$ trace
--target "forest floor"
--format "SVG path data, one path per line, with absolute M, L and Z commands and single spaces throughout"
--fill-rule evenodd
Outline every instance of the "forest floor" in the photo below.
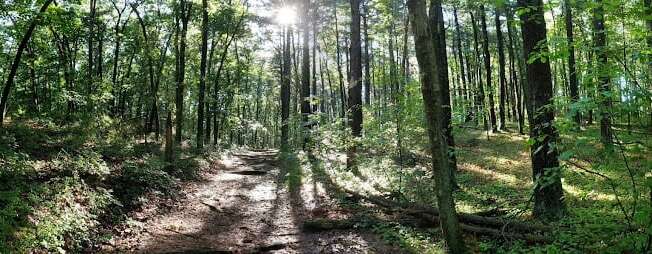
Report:
M 399 157 L 386 125 L 370 128 L 360 147 L 359 168 L 362 176 L 354 176 L 346 167 L 345 140 L 333 129 L 323 128 L 315 137 L 314 153 L 243 149 L 194 151 L 185 143 L 173 163 L 164 162 L 160 144 L 134 138 L 128 131 L 105 131 L 93 125 L 73 125 L 61 127 L 48 122 L 17 122 L 10 125 L 0 139 L 0 201 L 0 253 L 128 253 L 404 253 L 442 253 L 444 249 L 440 229 L 430 223 L 424 224 L 392 209 L 382 209 L 346 192 L 371 195 L 398 202 L 409 202 L 436 207 L 435 196 L 436 185 L 431 171 L 426 141 L 419 129 L 406 129 L 403 157 Z M 520 240 L 465 234 L 465 240 L 473 253 L 642 253 L 648 238 L 645 228 L 652 213 L 646 176 L 652 167 L 652 134 L 641 129 L 630 130 L 616 125 L 618 144 L 613 152 L 605 152 L 600 143 L 599 128 L 591 126 L 579 132 L 564 131 L 559 142 L 567 216 L 550 224 L 554 229 L 547 234 L 553 241 L 543 244 L 530 244 Z M 487 133 L 475 128 L 455 128 L 459 189 L 455 194 L 458 212 L 531 222 L 532 180 L 526 136 L 511 132 Z M 313 222 L 348 222 L 318 230 L 308 227 Z
M 111 248 L 104 250 L 108 252 L 167 253 L 377 253 L 403 253 L 396 247 L 389 246 L 372 233 L 359 230 L 333 230 L 318 232 L 306 232 L 301 226 L 306 219 L 325 218 L 332 219 L 350 217 L 351 212 L 341 208 L 318 183 L 313 180 L 301 181 L 300 186 L 295 188 L 296 175 L 292 175 L 292 167 L 279 168 L 278 152 L 273 150 L 257 150 L 255 151 L 236 151 L 214 163 L 209 171 L 204 173 L 200 181 L 187 183 L 182 188 L 182 198 L 178 199 L 163 212 L 155 208 L 160 204 L 152 204 L 133 215 L 139 220 L 137 230 L 116 239 Z

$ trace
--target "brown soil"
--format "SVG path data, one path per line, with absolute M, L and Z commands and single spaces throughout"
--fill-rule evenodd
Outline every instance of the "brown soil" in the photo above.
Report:
M 244 151 L 233 153 L 214 165 L 212 172 L 204 173 L 202 181 L 190 183 L 183 187 L 181 198 L 171 204 L 157 204 L 158 209 L 145 209 L 135 216 L 138 230 L 124 234 L 113 241 L 108 252 L 165 253 L 402 253 L 400 249 L 385 244 L 376 236 L 368 232 L 353 230 L 337 230 L 313 233 L 301 231 L 302 221 L 315 218 L 337 218 L 351 216 L 350 212 L 339 208 L 320 184 L 304 178 L 300 189 L 289 191 L 287 182 L 283 176 L 286 172 L 278 167 L 277 152 L 269 150 L 260 151 Z M 160 210 L 161 206 L 170 208 Z

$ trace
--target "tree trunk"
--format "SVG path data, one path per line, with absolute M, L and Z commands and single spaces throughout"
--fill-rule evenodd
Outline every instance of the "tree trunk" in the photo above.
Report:
M 452 194 L 453 188 L 452 184 L 453 172 L 448 159 L 448 147 L 441 129 L 443 118 L 443 114 L 441 98 L 441 93 L 438 75 L 440 68 L 436 63 L 435 56 L 434 41 L 428 23 L 425 0 L 408 0 L 407 3 L 412 22 L 412 27 L 415 38 L 415 44 L 416 54 L 420 70 L 421 88 L 426 116 L 429 139 L 431 146 L 433 169 L 437 171 L 437 188 L 438 206 L 440 210 L 440 220 L 445 241 L 450 253 L 464 253 L 466 249 L 464 244 Z M 440 1 L 436 0 L 432 2 L 436 9 L 441 11 Z M 439 18 L 444 16 L 438 13 Z
M 482 78 L 482 71 L 480 67 L 480 55 L 478 33 L 477 23 L 475 20 L 473 12 L 470 12 L 471 21 L 473 26 L 474 46 L 475 55 L 476 59 L 476 66 L 478 78 L 477 79 L 477 90 L 475 96 L 475 101 L 477 109 L 476 112 L 476 123 L 482 118 L 484 130 L 488 130 L 489 126 L 487 119 L 486 113 L 484 108 L 485 98 L 484 88 Z
M 341 50 L 340 43 L 339 28 L 337 12 L 337 1 L 334 1 L 335 34 L 336 54 L 336 58 L 338 77 L 340 93 L 341 104 L 340 119 L 344 120 L 346 113 L 346 102 L 344 89 L 344 85 L 341 60 Z
M 2 97 L 0 97 L 0 129 L 3 125 L 4 120 L 6 113 L 9 96 L 11 89 L 14 84 L 14 80 L 18 69 L 23 52 L 27 46 L 32 34 L 41 18 L 43 14 L 47 9 L 49 5 L 54 1 L 52 0 L 46 0 L 40 9 L 36 17 L 32 20 L 23 37 L 19 44 L 7 78 L 2 93 Z
M 462 40 L 459 21 L 458 16 L 457 8 L 455 7 L 453 11 L 455 26 L 456 39 L 457 49 L 457 56 L 459 60 L 460 71 L 461 81 L 461 85 L 460 90 L 462 90 L 463 98 L 462 97 L 463 102 L 462 104 L 465 109 L 468 105 L 468 99 L 466 95 L 467 91 L 467 85 L 466 72 L 464 62 L 463 49 L 462 44 Z
M 605 147 L 610 147 L 613 143 L 613 136 L 611 128 L 612 121 L 611 117 L 612 101 L 610 79 L 608 62 L 607 51 L 607 40 L 604 15 L 604 8 L 602 0 L 595 0 L 595 6 L 593 10 L 594 47 L 596 52 L 598 77 L 599 85 L 598 89 L 599 93 L 600 112 L 601 120 L 600 118 L 601 140 Z
M 200 71 L 199 91 L 198 98 L 198 109 L 197 111 L 198 115 L 197 122 L 196 141 L 197 149 L 202 149 L 204 144 L 204 113 L 205 101 L 206 79 L 207 58 L 208 42 L 208 5 L 207 0 L 202 0 L 202 15 L 201 48 Z
M 172 119 L 172 115 L 171 111 L 168 110 L 166 121 L 165 138 L 165 148 L 164 157 L 165 161 L 169 163 L 174 161 L 174 144 L 172 134 L 172 127 L 173 129 L 172 123 L 173 123 Z
M 511 9 L 507 9 L 507 17 L 508 39 L 508 50 L 510 61 L 510 77 L 511 81 L 510 94 L 514 95 L 515 100 L 512 100 L 512 110 L 517 119 L 518 123 L 519 134 L 524 135 L 524 117 L 522 107 L 522 103 L 519 82 L 520 77 L 516 67 L 517 63 L 515 62 L 517 57 L 520 60 L 523 56 L 517 56 L 514 49 L 518 45 L 514 40 L 514 29 L 513 14 Z
M 312 112 L 319 112 L 319 105 L 316 100 L 319 98 L 319 94 L 323 93 L 322 89 L 318 94 L 317 85 L 317 37 L 318 32 L 317 30 L 318 14 L 317 12 L 318 6 L 310 7 L 309 11 L 311 19 L 312 29 L 312 67 L 312 78 L 311 83 L 312 81 L 311 94 L 311 100 Z
M 500 18 L 500 10 L 496 6 L 495 13 L 495 20 L 497 39 L 497 47 L 499 59 L 499 69 L 500 89 L 500 93 L 499 114 L 500 122 L 498 128 L 500 130 L 506 130 L 506 117 L 505 117 L 507 93 L 505 67 L 505 60 L 502 29 Z
M 303 12 L 301 26 L 303 34 L 302 37 L 302 51 L 301 82 L 301 101 L 300 103 L 301 107 L 303 139 L 303 150 L 309 150 L 308 144 L 310 140 L 309 133 L 310 128 L 309 123 L 311 111 L 311 82 L 310 59 L 310 47 L 309 43 L 310 35 L 310 22 L 309 18 L 310 8 L 310 0 L 303 0 Z
M 364 41 L 365 41 L 364 51 L 365 77 L 364 76 L 365 84 L 365 97 L 364 95 L 365 101 L 365 105 L 371 105 L 371 78 L 370 71 L 371 73 L 370 65 L 371 67 L 370 58 L 370 54 L 371 40 L 369 36 L 368 29 L 368 10 L 366 0 L 364 4 L 365 14 L 362 18 L 363 18 Z
M 453 174 L 451 180 L 454 187 L 456 185 L 455 174 L 457 167 L 457 161 L 454 150 L 455 144 L 454 137 L 452 131 L 452 112 L 450 94 L 448 70 L 448 64 L 446 48 L 446 33 L 444 25 L 444 19 L 441 8 L 441 0 L 435 0 L 431 2 L 430 13 L 430 27 L 432 34 L 434 52 L 435 60 L 434 58 L 435 63 L 438 68 L 437 74 L 441 93 L 442 117 L 442 123 L 441 127 L 447 143 L 448 152 L 447 154 L 450 160 L 449 165 Z
M 524 56 L 528 57 L 527 66 L 527 76 L 530 98 L 529 102 L 534 112 L 530 112 L 530 136 L 534 143 L 531 147 L 533 178 L 535 183 L 534 194 L 534 216 L 554 219 L 560 217 L 564 212 L 563 194 L 558 156 L 555 143 L 558 135 L 555 129 L 554 124 L 553 89 L 551 71 L 549 61 L 540 57 L 529 59 L 534 55 L 547 55 L 548 48 L 539 45 L 547 45 L 546 38 L 546 24 L 544 18 L 544 8 L 542 0 L 518 0 L 521 7 L 532 10 L 521 14 L 523 42 L 524 46 Z
M 573 26 L 572 9 L 571 5 L 570 0 L 564 0 L 565 21 L 566 25 L 566 32 L 568 48 L 569 55 L 568 56 L 569 80 L 569 84 L 571 99 L 571 103 L 577 103 L 579 100 L 579 93 L 577 76 L 576 69 L 575 49 L 573 31 Z M 579 128 L 581 124 L 581 115 L 579 111 L 575 110 L 571 107 L 571 111 L 573 119 Z
M 187 35 L 189 15 L 191 5 L 184 0 L 181 0 L 179 6 L 180 10 L 178 10 L 179 19 L 182 25 L 180 39 L 179 51 L 177 57 L 179 66 L 177 74 L 175 99 L 176 109 L 176 126 L 175 141 L 176 145 L 180 146 L 183 139 L 184 111 L 185 80 L 186 49 L 187 45 Z
M 283 48 L 283 59 L 281 81 L 281 147 L 282 151 L 286 151 L 290 148 L 289 145 L 289 123 L 290 101 L 291 94 L 290 91 L 291 59 L 290 50 L 292 41 L 291 40 L 291 35 L 292 31 L 291 27 L 286 27 L 284 31 L 285 33 L 285 40 Z
M 97 0 L 89 0 L 89 18 L 88 27 L 89 25 L 88 43 L 87 47 L 88 53 L 88 68 L 87 79 L 88 85 L 87 89 L 89 94 L 93 91 L 95 71 L 94 70 L 94 44 L 95 30 L 94 32 L 96 17 L 96 6 Z
M 492 80 L 491 59 L 489 49 L 489 40 L 487 28 L 486 15 L 484 6 L 480 4 L 480 14 L 482 30 L 483 41 L 484 63 L 486 78 L 486 82 L 488 93 L 489 108 L 491 127 L 493 132 L 497 132 L 497 122 L 494 103 L 494 90 L 492 84 Z
M 350 66 L 351 77 L 349 83 L 348 99 L 349 123 L 354 140 L 347 153 L 347 168 L 357 174 L 357 145 L 356 140 L 362 136 L 362 124 L 363 120 L 362 111 L 362 60 L 361 37 L 360 28 L 361 24 L 360 11 L 360 0 L 350 0 L 351 8 L 351 17 L 352 17 L 350 30 L 351 34 L 350 59 Z
M 115 24 L 115 42 L 113 56 L 113 66 L 111 79 L 113 87 L 112 91 L 114 98 L 112 112 L 114 114 L 116 114 L 118 110 L 118 106 L 119 102 L 118 98 L 120 97 L 118 93 L 122 90 L 118 85 L 118 74 L 119 60 L 122 38 L 121 34 L 123 31 L 129 18 L 128 16 L 124 24 L 121 23 L 122 17 L 128 5 L 126 2 L 122 9 L 118 8 L 112 0 L 115 9 L 118 14 L 117 20 Z

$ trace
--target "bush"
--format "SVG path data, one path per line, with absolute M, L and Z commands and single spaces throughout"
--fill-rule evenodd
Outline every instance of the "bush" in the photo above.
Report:
M 168 173 L 163 170 L 166 164 L 159 159 L 149 157 L 144 162 L 126 161 L 122 169 L 122 174 L 115 179 L 115 192 L 119 199 L 126 205 L 130 206 L 138 204 L 138 198 L 148 192 L 154 192 L 161 193 L 168 196 L 174 194 L 175 180 Z
M 98 217 L 103 214 L 107 207 L 116 203 L 108 190 L 101 188 L 92 188 L 77 177 L 64 177 L 62 178 L 54 178 L 42 184 L 22 184 L 9 191 L 0 191 L 0 234 L 0 242 L 7 243 L 0 246 L 0 253 L 25 253 L 40 250 L 47 252 L 58 252 L 62 250 L 82 250 L 86 244 L 92 242 L 96 229 L 99 224 Z
M 103 180 L 111 171 L 107 164 L 102 158 L 100 154 L 90 150 L 85 150 L 76 156 L 72 156 L 64 151 L 58 155 L 52 162 L 53 168 L 67 176 L 80 177 L 94 181 Z

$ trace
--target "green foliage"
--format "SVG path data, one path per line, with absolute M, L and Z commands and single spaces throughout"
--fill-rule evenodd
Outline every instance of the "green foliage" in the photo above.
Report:
M 104 160 L 102 159 L 100 154 L 90 150 L 84 150 L 78 155 L 72 156 L 64 151 L 58 155 L 53 159 L 51 167 L 54 172 L 60 172 L 67 176 L 71 176 L 76 178 L 81 177 L 86 179 L 91 178 L 98 180 L 102 180 L 110 173 L 110 169 Z
M 55 176 L 39 179 L 43 176 L 35 175 L 37 171 L 29 165 L 33 165 L 26 156 L 9 156 L 5 153 L 2 165 L 4 170 L 0 172 L 0 181 L 7 184 L 0 187 L 0 240 L 6 245 L 0 245 L 0 252 L 16 252 L 20 253 L 40 250 L 55 252 L 66 249 L 71 250 L 84 248 L 91 240 L 97 229 L 99 216 L 109 207 L 117 203 L 109 191 L 101 187 L 93 187 L 79 177 L 86 176 L 104 177 L 108 172 L 108 166 L 95 154 L 91 152 L 77 156 L 71 156 L 67 154 L 61 154 L 47 166 Z
M 123 165 L 122 174 L 115 179 L 116 185 L 114 190 L 116 194 L 123 202 L 124 205 L 132 206 L 140 204 L 147 200 L 139 199 L 144 194 L 148 192 L 158 192 L 166 195 L 170 195 L 174 194 L 175 180 L 168 173 L 164 171 L 166 164 L 163 160 L 156 158 L 147 158 L 143 161 L 128 161 Z
M 438 239 L 441 235 L 438 229 L 434 229 L 427 231 L 421 231 L 395 223 L 387 223 L 383 224 L 380 224 L 373 226 L 373 231 L 382 237 L 382 239 L 390 243 L 398 245 L 411 253 L 425 253 L 429 254 L 442 253 L 446 253 L 445 250 L 443 241 Z

